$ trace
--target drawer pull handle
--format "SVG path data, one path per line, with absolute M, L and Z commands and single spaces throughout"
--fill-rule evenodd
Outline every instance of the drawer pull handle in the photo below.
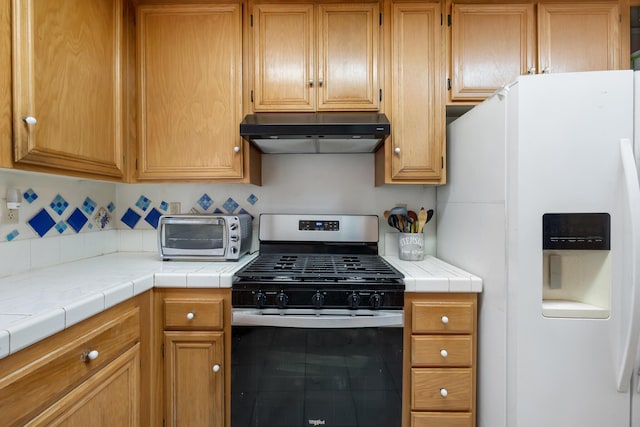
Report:
M 189 312 L 186 316 L 188 320 L 193 320 L 195 316 L 195 313 L 193 312 Z
M 220 365 L 216 364 L 217 365 L 214 365 L 212 369 L 214 373 L 215 371 L 216 373 L 220 371 Z
M 100 353 L 96 350 L 92 350 L 90 351 L 84 352 L 81 357 L 81 360 L 86 363 L 87 363 L 98 358 L 99 354 Z
M 446 398 L 448 396 L 448 392 L 447 389 L 443 388 L 441 390 L 440 388 L 440 393 L 443 398 Z
M 450 319 L 446 316 L 442 316 L 441 319 L 442 323 L 444 324 L 448 324 L 449 320 Z
M 28 125 L 34 125 L 37 123 L 37 119 L 36 118 L 31 116 L 26 116 L 28 117 L 23 117 L 23 122 L 24 122 Z
M 440 352 L 441 357 L 446 358 L 448 355 L 448 353 L 446 349 L 441 349 Z

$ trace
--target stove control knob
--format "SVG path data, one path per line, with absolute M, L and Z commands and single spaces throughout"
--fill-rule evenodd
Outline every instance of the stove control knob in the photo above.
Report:
M 284 292 L 280 292 L 277 296 L 276 299 L 278 308 L 285 308 L 288 302 L 288 297 Z
M 381 306 L 382 302 L 382 298 L 380 294 L 372 294 L 369 300 L 369 303 L 372 309 L 379 309 Z
M 266 305 L 266 295 L 260 291 L 255 294 L 254 298 L 254 302 L 258 309 L 259 308 L 264 308 Z
M 349 307 L 353 309 L 357 309 L 360 302 L 360 295 L 355 292 L 353 292 L 347 297 Z
M 320 308 L 323 306 L 325 297 L 324 296 L 320 291 L 317 291 L 312 297 L 311 299 L 312 303 L 315 308 Z

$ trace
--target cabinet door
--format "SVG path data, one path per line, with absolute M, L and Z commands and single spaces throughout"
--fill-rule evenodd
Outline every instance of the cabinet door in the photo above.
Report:
M 486 98 L 501 86 L 514 80 L 520 75 L 535 71 L 535 35 L 534 8 L 532 4 L 454 4 L 452 8 L 451 43 L 450 101 L 476 101 Z
M 260 4 L 253 9 L 254 43 L 254 111 L 313 111 L 315 107 L 315 82 L 314 43 L 314 9 L 312 4 Z
M 443 164 L 444 142 L 444 109 L 442 71 L 442 48 L 443 44 L 440 3 L 397 3 L 393 5 L 392 40 L 392 130 L 391 140 L 387 142 L 387 158 L 391 160 L 391 180 L 413 180 L 413 182 L 443 182 L 444 178 Z
M 13 0 L 13 102 L 14 161 L 21 164 L 118 178 L 122 178 L 122 93 L 120 56 L 122 48 L 122 2 L 115 0 L 72 0 L 58 1 L 36 0 Z
M 139 378 L 140 362 L 140 345 L 137 344 L 60 400 L 51 406 L 36 418 L 25 425 L 30 426 L 55 426 L 62 425 L 71 427 L 98 426 L 124 426 L 134 427 L 140 425 L 139 415 L 140 407 L 140 382 Z
M 380 18 L 378 3 L 365 3 L 363 4 L 322 4 L 318 6 L 318 54 L 319 62 L 317 79 L 318 83 L 318 110 L 377 110 L 379 106 L 378 57 Z
M 224 427 L 224 401 L 223 336 L 223 332 L 165 332 L 165 385 L 167 416 L 167 426 L 207 426 Z
M 619 34 L 620 30 L 619 17 L 619 10 L 616 2 L 606 3 L 582 3 L 564 4 L 542 3 L 538 5 L 538 52 L 539 72 L 550 72 L 557 73 L 564 72 L 608 70 L 619 68 L 620 57 Z
M 243 178 L 242 144 L 238 130 L 242 115 L 241 91 L 242 87 L 242 71 L 241 4 L 192 4 L 188 5 L 144 5 L 137 9 L 139 128 L 138 179 L 190 179 Z

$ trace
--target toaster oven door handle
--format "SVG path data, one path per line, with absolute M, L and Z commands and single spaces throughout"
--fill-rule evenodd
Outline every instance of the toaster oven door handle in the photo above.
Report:
M 340 328 L 394 327 L 403 327 L 404 318 L 402 310 L 341 310 L 323 309 L 319 310 L 311 309 L 232 309 L 232 326 L 266 326 L 300 328 L 321 328 L 325 329 Z

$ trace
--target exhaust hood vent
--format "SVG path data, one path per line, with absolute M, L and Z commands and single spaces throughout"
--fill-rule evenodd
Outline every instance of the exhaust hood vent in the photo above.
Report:
M 373 153 L 379 148 L 384 140 L 390 133 L 390 124 L 385 114 L 362 112 L 330 112 L 326 113 L 259 113 L 247 115 L 240 125 L 240 135 L 260 149 L 263 153 L 274 154 L 315 153 Z

